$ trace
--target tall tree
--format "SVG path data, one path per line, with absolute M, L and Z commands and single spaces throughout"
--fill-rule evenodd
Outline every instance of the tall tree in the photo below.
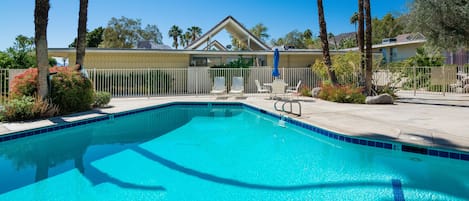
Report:
M 364 0 L 365 19 L 366 25 L 366 31 L 365 35 L 366 41 L 365 40 L 366 52 L 366 64 L 365 85 L 365 90 L 368 95 L 372 95 L 372 90 L 371 92 L 372 84 L 372 64 L 373 66 L 372 57 L 372 32 L 371 13 L 371 9 L 370 0 Z
M 322 0 L 317 0 L 318 10 L 319 21 L 320 31 L 320 36 L 322 44 L 323 53 L 323 57 L 324 63 L 327 67 L 327 72 L 330 80 L 333 85 L 338 85 L 337 76 L 336 78 L 335 72 L 332 66 L 331 60 L 329 52 L 329 43 L 327 37 L 327 30 L 326 23 L 324 15 Z
M 139 40 L 151 41 L 154 43 L 158 44 L 162 44 L 162 35 L 157 26 L 155 25 L 149 25 L 149 24 L 144 28 L 146 29 L 141 29 L 137 30 L 138 33 L 140 37 L 139 36 Z
M 307 40 L 311 40 L 313 35 L 311 30 L 310 29 L 306 29 L 303 33 L 304 39 Z
M 22 35 L 18 35 L 15 39 L 14 46 L 12 47 L 7 48 L 6 52 L 8 56 L 11 61 L 6 63 L 2 66 L 0 67 L 13 68 L 29 68 L 34 66 L 37 65 L 35 59 L 31 54 L 34 49 L 34 39 L 33 37 L 29 37 Z
M 190 42 L 196 41 L 195 40 L 199 37 L 200 37 L 202 33 L 202 29 L 201 28 L 196 26 L 193 26 L 187 29 L 190 33 L 191 35 Z
M 269 34 L 267 34 L 267 32 L 268 28 L 261 23 L 259 23 L 250 29 L 251 33 L 261 40 L 264 41 L 268 39 L 269 38 Z
M 131 48 L 135 46 L 139 40 L 149 40 L 161 44 L 162 36 L 158 29 L 155 25 L 147 25 L 145 29 L 142 29 L 140 19 L 133 19 L 127 18 L 122 16 L 122 17 L 118 19 L 113 17 L 108 23 L 108 25 L 104 31 L 103 36 L 103 40 L 99 47 L 108 48 Z
M 283 38 L 280 38 L 276 40 L 275 39 L 271 40 L 272 45 L 276 46 L 280 46 L 285 45 L 293 46 L 296 48 L 302 49 L 307 47 L 307 44 L 305 43 L 304 34 L 303 32 L 299 32 L 298 30 L 293 30 L 285 35 Z
M 41 98 L 45 98 L 48 95 L 49 91 L 48 81 L 49 73 L 48 49 L 47 42 L 47 34 L 48 14 L 50 6 L 49 4 L 49 0 L 36 0 L 35 3 L 34 17 L 35 29 L 36 58 L 38 66 L 38 89 L 37 93 Z
M 428 42 L 432 45 L 447 49 L 454 49 L 462 47 L 469 47 L 469 0 L 463 0 L 440 1 L 436 0 L 414 0 L 410 6 L 408 29 L 415 32 L 421 32 L 426 37 Z
M 378 44 L 382 42 L 382 39 L 387 38 L 392 38 L 397 36 L 398 35 L 403 33 L 404 26 L 400 19 L 395 17 L 390 13 L 388 13 L 381 19 L 376 18 L 372 19 L 372 23 L 373 31 L 372 30 L 373 41 L 372 39 L 373 44 Z
M 173 25 L 168 32 L 168 36 L 173 38 L 173 42 L 172 46 L 176 48 L 177 50 L 178 48 L 178 39 L 179 37 L 182 33 L 182 31 L 177 25 Z
M 103 40 L 103 35 L 104 29 L 103 27 L 99 27 L 90 32 L 86 34 L 87 40 L 87 47 L 99 47 L 100 44 Z
M 363 0 L 358 0 L 358 22 L 357 39 L 358 49 L 360 54 L 361 60 L 360 65 L 359 65 L 361 70 L 360 73 L 360 86 L 364 84 L 365 77 L 364 79 L 365 71 L 365 60 L 364 55 L 365 57 L 364 50 L 364 39 L 365 41 L 364 32 L 365 31 L 364 24 L 364 9 Z
M 80 0 L 79 16 L 78 27 L 78 32 L 76 52 L 76 64 L 79 64 L 80 68 L 76 70 L 81 70 L 82 66 L 83 66 L 85 54 L 86 44 L 86 36 L 87 30 L 86 28 L 87 20 L 88 0 Z
M 357 32 L 357 24 L 359 19 L 359 15 L 358 12 L 353 12 L 355 13 L 351 16 L 350 21 L 351 24 L 354 24 L 355 28 L 355 32 Z
M 90 32 L 87 32 L 86 37 L 86 47 L 99 47 L 100 44 L 103 40 L 103 35 L 104 29 L 103 27 L 99 27 Z M 77 41 L 78 40 L 77 37 L 76 37 L 73 42 L 69 45 L 70 48 L 75 47 L 76 47 Z

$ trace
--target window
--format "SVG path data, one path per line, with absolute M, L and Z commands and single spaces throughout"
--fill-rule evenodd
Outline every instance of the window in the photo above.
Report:
M 390 60 L 391 62 L 399 60 L 397 59 L 398 57 L 397 49 L 398 48 L 394 47 L 392 48 L 391 49 L 391 53 L 390 51 L 391 55 L 391 60 Z

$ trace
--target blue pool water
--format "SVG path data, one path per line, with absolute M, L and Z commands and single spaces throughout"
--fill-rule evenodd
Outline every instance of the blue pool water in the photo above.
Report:
M 306 129 L 287 123 L 286 128 L 278 126 L 278 119 L 242 105 L 221 106 L 195 105 L 175 105 L 162 108 L 46 133 L 7 141 L 0 143 L 0 200 L 202 200 L 411 200 L 469 200 L 469 161 L 446 159 L 425 155 L 347 143 L 323 136 Z

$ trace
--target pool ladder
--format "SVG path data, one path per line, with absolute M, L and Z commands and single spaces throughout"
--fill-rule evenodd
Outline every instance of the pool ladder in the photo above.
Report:
M 299 101 L 295 100 L 278 100 L 274 103 L 274 107 L 276 111 L 281 111 L 288 114 L 293 114 L 299 116 L 301 116 L 301 112 L 302 108 L 301 109 L 301 104 Z M 292 106 L 297 105 L 298 110 L 296 113 L 293 109 L 294 107 Z M 278 107 L 279 102 L 281 104 L 281 108 Z M 289 107 L 285 108 L 286 104 L 288 106 L 289 104 Z

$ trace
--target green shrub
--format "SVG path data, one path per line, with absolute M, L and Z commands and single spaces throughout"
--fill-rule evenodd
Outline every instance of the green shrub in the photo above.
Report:
M 44 101 L 40 98 L 28 96 L 22 96 L 9 100 L 4 106 L 3 111 L 0 112 L 0 116 L 2 116 L 2 120 L 10 121 L 27 120 L 41 118 L 46 118 L 54 116 L 58 113 L 58 107 L 54 105 L 49 103 L 48 101 Z
M 111 98 L 111 94 L 109 92 L 105 92 L 99 91 L 94 94 L 94 102 L 93 106 L 98 107 L 103 107 L 107 105 L 110 102 Z
M 60 114 L 67 114 L 77 112 L 85 111 L 91 109 L 91 106 L 94 101 L 94 93 L 91 81 L 83 76 L 78 72 L 67 68 L 67 70 L 60 71 L 52 77 L 51 84 L 51 92 L 50 96 L 53 103 L 57 105 L 60 109 Z
M 365 102 L 365 95 L 363 95 L 362 91 L 364 90 L 361 88 L 355 87 L 352 85 L 350 85 L 336 86 L 328 84 L 324 84 L 326 85 L 323 85 L 320 93 L 319 94 L 319 98 L 330 101 L 334 102 L 345 103 L 359 103 L 361 104 Z
M 299 93 L 300 91 L 301 96 L 303 96 L 312 97 L 312 93 L 310 88 L 308 86 L 304 85 L 302 85 L 302 88 L 301 86 Z

